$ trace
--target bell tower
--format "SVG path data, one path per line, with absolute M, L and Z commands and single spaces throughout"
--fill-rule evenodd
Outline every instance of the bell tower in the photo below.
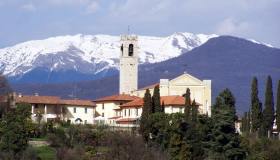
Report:
M 131 91 L 137 90 L 138 86 L 138 37 L 135 35 L 123 35 L 121 36 L 120 45 L 120 66 L 119 83 L 120 81 L 119 88 L 119 93 L 122 94 L 131 94 Z

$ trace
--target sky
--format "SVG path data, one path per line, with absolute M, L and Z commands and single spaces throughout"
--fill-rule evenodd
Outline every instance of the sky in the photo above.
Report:
M 280 8 L 280 0 L 0 0 L 0 48 L 14 45 L 21 42 L 37 39 L 42 39 L 54 36 L 64 35 L 87 34 L 103 34 L 118 35 L 127 33 L 127 29 L 129 25 L 132 33 L 151 36 L 166 36 L 178 32 L 184 32 L 225 35 L 231 35 L 251 39 L 270 44 L 276 47 L 280 48 Z

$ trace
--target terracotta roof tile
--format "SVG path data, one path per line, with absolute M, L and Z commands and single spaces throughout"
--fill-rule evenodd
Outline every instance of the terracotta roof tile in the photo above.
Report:
M 117 119 L 116 122 L 132 122 L 137 120 L 137 118 L 124 118 L 120 119 Z
M 99 102 L 114 101 L 132 101 L 140 97 L 135 96 L 133 96 L 126 94 L 118 94 L 120 95 L 115 95 L 104 97 L 93 101 L 95 102 Z
M 121 117 L 122 116 L 117 116 L 108 118 L 109 119 L 117 119 Z
M 163 101 L 166 106 L 172 105 L 173 106 L 184 106 L 185 104 L 185 98 L 181 96 L 161 96 L 161 103 L 162 105 Z M 142 107 L 144 103 L 144 102 L 142 98 L 139 98 L 135 100 L 124 104 L 119 107 Z M 196 102 L 197 104 L 198 105 L 202 105 L 200 104 Z
M 95 103 L 89 100 L 72 99 L 68 99 L 66 100 L 62 100 L 61 99 L 60 104 L 70 105 L 83 106 L 88 106 L 92 107 L 96 106 Z
M 39 104 L 44 104 L 61 105 L 69 105 L 86 106 L 95 106 L 95 103 L 89 100 L 70 99 L 64 100 L 59 97 L 55 96 L 36 96 L 25 95 L 21 96 L 16 96 L 16 103 L 22 103 Z
M 7 96 L 0 96 L 0 102 L 7 102 Z
M 139 107 L 143 106 L 144 103 L 143 98 L 140 98 L 136 99 L 130 102 L 124 104 L 119 107 Z
M 17 96 L 16 98 L 16 102 L 19 103 L 23 103 L 38 104 L 59 104 L 60 102 L 60 98 L 55 96 L 20 96 L 22 97 Z

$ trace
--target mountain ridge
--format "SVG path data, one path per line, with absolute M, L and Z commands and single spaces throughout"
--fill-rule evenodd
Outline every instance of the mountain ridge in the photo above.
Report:
M 0 72 L 7 76 L 12 83 L 24 83 L 28 82 L 33 83 L 51 83 L 66 82 L 98 79 L 115 74 L 118 70 L 119 56 L 119 36 L 101 35 L 88 35 L 79 34 L 71 36 L 71 35 L 51 37 L 46 39 L 23 42 L 13 46 L 0 49 Z M 193 49 L 200 46 L 212 38 L 219 37 L 219 35 L 213 34 L 196 34 L 185 32 L 176 32 L 173 34 L 165 37 L 145 36 L 139 36 L 139 44 L 140 48 L 139 60 L 140 64 L 156 63 L 164 61 L 181 55 L 187 53 Z M 261 43 L 254 40 L 250 40 L 250 41 L 260 45 Z
M 237 104 L 237 109 L 240 111 L 245 111 L 249 105 L 250 91 L 251 81 L 254 75 L 259 79 L 259 95 L 262 101 L 263 101 L 266 76 L 271 75 L 273 80 L 274 92 L 276 95 L 276 88 L 277 82 L 280 78 L 280 66 L 279 62 L 280 56 L 280 49 L 269 47 L 265 45 L 254 43 L 250 41 L 239 38 L 228 36 L 219 36 L 221 37 L 212 38 L 204 44 L 188 52 L 188 54 L 183 54 L 177 57 L 161 62 L 149 64 L 141 64 L 139 67 L 139 88 L 148 85 L 158 82 L 160 78 L 174 78 L 186 71 L 192 75 L 200 79 L 212 79 L 212 102 L 214 102 L 216 97 L 221 90 L 228 88 L 231 90 L 236 98 Z M 100 79 L 74 83 L 63 83 L 44 85 L 40 84 L 34 85 L 13 85 L 14 89 L 19 92 L 29 94 L 37 93 L 44 95 L 58 95 L 62 97 L 76 97 L 80 98 L 93 99 L 118 93 L 118 71 L 116 74 Z
M 101 72 L 105 72 L 109 69 L 118 69 L 119 49 L 119 36 L 101 35 L 86 35 L 78 34 L 73 36 L 61 36 L 53 37 L 42 40 L 37 40 L 24 42 L 11 47 L 0 49 L 0 69 L 5 76 L 20 78 L 25 74 L 37 68 L 44 68 L 50 72 L 55 71 L 64 71 L 69 70 L 81 72 L 83 74 L 89 74 L 94 75 Z M 165 37 L 138 36 L 140 49 L 139 60 L 140 64 L 147 63 L 154 63 L 169 59 L 180 55 L 204 43 L 209 39 L 218 35 L 210 35 L 186 33 L 175 33 L 169 36 Z

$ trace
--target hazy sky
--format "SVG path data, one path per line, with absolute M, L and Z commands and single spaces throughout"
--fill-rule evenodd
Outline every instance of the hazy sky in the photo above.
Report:
M 210 33 L 233 35 L 257 40 L 263 42 L 268 43 L 280 48 L 280 0 L 0 0 L 0 48 L 12 45 L 21 42 L 34 39 L 41 39 L 53 36 L 71 34 L 71 35 L 80 33 L 85 34 L 106 34 L 119 35 L 127 32 L 127 27 L 129 24 L 133 33 L 144 35 L 164 36 L 169 35 L 175 32 Z

